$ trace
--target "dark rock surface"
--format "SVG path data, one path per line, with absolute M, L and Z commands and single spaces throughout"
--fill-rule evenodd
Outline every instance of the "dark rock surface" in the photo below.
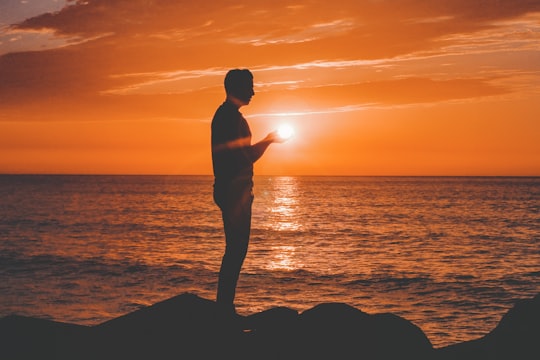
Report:
M 540 359 L 540 294 L 532 299 L 520 300 L 501 320 L 495 329 L 481 338 L 441 348 L 435 349 L 420 328 L 405 319 L 390 313 L 369 314 L 343 303 L 323 303 L 301 313 L 285 307 L 277 307 L 245 317 L 226 319 L 219 316 L 214 302 L 189 293 L 185 293 L 92 327 L 12 315 L 0 319 L 0 359 L 80 359 L 84 360 L 121 359 L 212 359 L 218 357 L 228 359 L 442 359 Z
M 504 315 L 498 325 L 489 333 L 478 339 L 449 346 L 438 350 L 438 359 L 458 359 L 462 360 L 477 359 L 488 359 L 492 360 L 513 359 L 519 360 L 524 359 L 540 359 L 540 294 L 537 294 L 534 298 L 530 299 L 520 300 Z

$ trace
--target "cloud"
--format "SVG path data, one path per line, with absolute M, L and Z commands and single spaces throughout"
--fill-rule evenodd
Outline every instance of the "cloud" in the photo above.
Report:
M 27 19 L 15 27 L 21 29 L 34 28 L 49 28 L 54 29 L 60 34 L 94 37 L 103 33 L 113 33 L 117 35 L 141 35 L 158 33 L 175 29 L 188 29 L 203 25 L 214 15 L 233 2 L 226 1 L 214 2 L 204 2 L 161 0 L 154 1 L 140 0 L 125 1 L 121 0 L 89 0 L 85 1 L 71 0 L 70 5 L 55 13 L 48 13 Z
M 434 80 L 426 78 L 413 77 L 382 81 L 374 81 L 352 84 L 323 86 L 308 88 L 297 88 L 279 92 L 280 102 L 284 104 L 293 104 L 301 102 L 306 112 L 312 113 L 355 111 L 371 107 L 393 106 L 398 105 L 432 103 L 505 95 L 508 90 L 493 83 L 494 79 L 484 78 L 476 78 L 441 80 Z M 278 97 L 270 92 L 257 102 L 265 102 L 265 98 L 273 98 Z M 264 107 L 264 103 L 258 106 Z
M 326 23 L 317 23 L 301 28 L 296 28 L 289 29 L 284 34 L 269 32 L 264 33 L 257 36 L 250 35 L 228 40 L 233 43 L 248 44 L 255 46 L 287 44 L 296 44 L 317 41 L 315 40 L 326 38 L 333 38 L 342 34 L 345 34 L 355 27 L 354 21 L 347 19 L 339 19 Z
M 59 10 L 65 6 L 66 0 L 3 0 L 0 3 L 0 27 L 4 24 L 14 24 L 22 21 L 25 19 L 39 15 L 48 12 L 54 12 Z
M 421 1 L 407 0 L 385 1 L 303 1 L 294 6 L 284 0 L 269 2 L 145 0 L 72 0 L 61 10 L 29 18 L 13 26 L 11 32 L 41 32 L 47 34 L 39 51 L 24 51 L 24 45 L 0 57 L 0 99 L 8 106 L 39 102 L 90 101 L 110 103 L 116 98 L 118 106 L 125 105 L 128 94 L 150 104 L 157 100 L 153 95 L 172 94 L 194 101 L 196 97 L 221 92 L 221 76 L 230 67 L 248 67 L 256 70 L 265 92 L 295 88 L 297 96 L 337 89 L 342 99 L 328 106 L 352 106 L 361 101 L 386 103 L 421 102 L 499 94 L 509 91 L 493 84 L 489 74 L 478 78 L 475 62 L 467 71 L 459 59 L 497 51 L 516 51 L 516 47 L 537 52 L 539 3 L 535 1 Z M 458 85 L 469 88 L 458 94 Z M 409 91 L 423 86 L 425 91 Z M 444 67 L 442 63 L 455 64 Z

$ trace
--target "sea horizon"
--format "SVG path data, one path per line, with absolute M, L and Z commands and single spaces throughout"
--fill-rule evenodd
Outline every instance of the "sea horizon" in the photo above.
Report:
M 540 177 L 540 174 L 536 175 L 473 175 L 456 175 L 422 174 L 418 175 L 402 174 L 384 175 L 362 174 L 358 175 L 342 174 L 324 174 L 320 175 L 312 174 L 254 174 L 255 177 L 336 177 L 413 177 L 437 177 L 448 178 L 459 177 L 469 178 L 473 177 L 484 178 L 536 178 Z M 10 173 L 0 173 L 0 176 L 184 176 L 189 177 L 193 176 L 198 177 L 213 177 L 213 174 L 173 174 L 151 173 L 57 173 L 53 172 L 49 173 L 18 173 L 14 172 Z

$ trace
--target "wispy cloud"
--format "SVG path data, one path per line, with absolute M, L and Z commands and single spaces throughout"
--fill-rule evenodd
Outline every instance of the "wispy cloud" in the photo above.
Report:
M 286 34 L 273 34 L 272 32 L 264 31 L 260 34 L 253 34 L 246 36 L 235 38 L 228 40 L 232 43 L 247 44 L 257 46 L 287 44 L 295 44 L 309 42 L 324 38 L 330 38 L 344 35 L 356 26 L 354 21 L 350 19 L 338 19 L 333 21 L 324 23 L 318 23 L 306 26 L 302 28 L 297 28 L 293 27 L 286 32 Z

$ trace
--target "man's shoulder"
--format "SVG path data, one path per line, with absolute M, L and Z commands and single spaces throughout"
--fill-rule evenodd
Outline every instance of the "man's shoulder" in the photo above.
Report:
M 228 101 L 224 101 L 218 108 L 216 112 L 226 112 L 235 114 L 239 114 L 239 110 L 238 109 L 235 105 Z
M 213 122 L 219 121 L 222 122 L 227 120 L 231 120 L 232 121 L 239 118 L 241 115 L 237 108 L 233 105 L 227 102 L 224 102 L 219 106 L 215 112 L 213 119 Z

